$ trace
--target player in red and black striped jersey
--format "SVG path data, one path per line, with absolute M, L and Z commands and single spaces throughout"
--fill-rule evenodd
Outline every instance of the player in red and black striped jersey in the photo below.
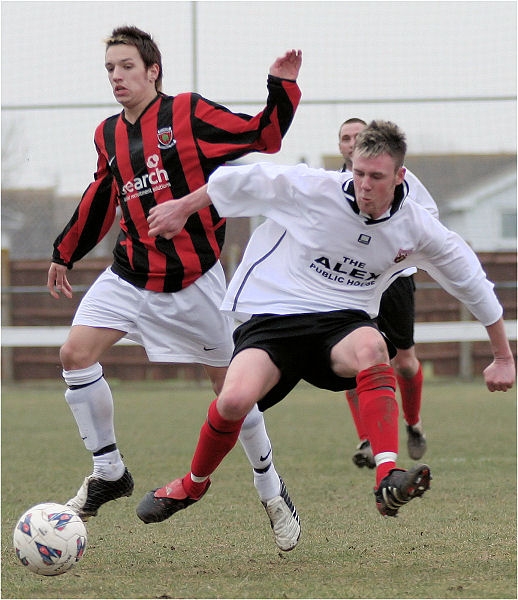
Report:
M 94 283 L 80 303 L 68 337 L 60 352 L 67 389 L 65 394 L 87 449 L 94 454 L 94 470 L 69 504 L 84 518 L 95 515 L 101 503 L 133 492 L 133 481 L 117 449 L 113 423 L 113 399 L 98 361 L 102 353 L 124 336 L 143 344 L 151 361 L 203 363 L 217 393 L 221 388 L 232 351 L 231 322 L 218 310 L 225 291 L 225 278 L 219 259 L 225 235 L 225 220 L 210 206 L 192 215 L 181 232 L 172 239 L 149 236 L 147 218 L 152 207 L 169 200 L 180 198 L 204 185 L 211 173 L 220 165 L 254 151 L 274 154 L 280 149 L 282 138 L 288 129 L 301 96 L 296 80 L 301 64 L 301 51 L 290 50 L 271 65 L 268 77 L 268 95 L 265 108 L 255 116 L 236 113 L 193 92 L 170 96 L 161 93 L 162 71 L 160 51 L 150 35 L 132 26 L 114 30 L 106 43 L 106 67 L 115 98 L 123 107 L 122 113 L 107 118 L 95 130 L 95 144 L 98 155 L 97 170 L 70 221 L 56 240 L 47 285 L 53 297 L 73 295 L 66 273 L 106 235 L 120 210 L 120 231 L 114 251 L 113 264 Z M 248 432 L 244 427 L 243 446 L 256 470 L 258 494 L 264 502 L 281 494 L 281 483 L 271 460 L 271 447 L 260 412 L 250 416 Z
M 95 181 L 89 186 L 72 218 L 55 242 L 53 261 L 70 268 L 99 242 L 109 230 L 115 218 L 117 205 L 121 209 L 120 234 L 115 249 L 112 270 L 133 285 L 158 292 L 174 292 L 186 287 L 212 267 L 219 258 L 225 235 L 225 220 L 219 216 L 214 208 L 200 211 L 190 218 L 184 230 L 173 240 L 149 238 L 146 218 L 151 207 L 167 200 L 181 197 L 203 185 L 218 166 L 254 151 L 273 153 L 280 149 L 282 138 L 291 122 L 301 94 L 296 82 L 269 75 L 267 104 L 264 110 L 254 117 L 235 113 L 194 93 L 185 93 L 169 97 L 158 91 L 134 121 L 128 119 L 126 111 L 108 118 L 98 126 L 95 135 L 98 163 Z

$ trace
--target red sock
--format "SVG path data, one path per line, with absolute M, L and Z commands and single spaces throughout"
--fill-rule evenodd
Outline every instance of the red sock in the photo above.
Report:
M 420 416 L 423 381 L 423 377 L 421 365 L 419 363 L 419 368 L 415 375 L 409 379 L 396 374 L 396 376 L 401 394 L 404 419 L 408 425 L 414 425 L 419 422 Z
M 356 390 L 347 390 L 345 393 L 347 399 L 357 432 L 359 439 L 362 440 L 368 439 L 366 434 L 360 418 L 359 407 L 358 395 Z
M 392 453 L 385 457 L 377 457 L 384 461 L 376 467 L 376 488 L 380 482 L 396 465 L 395 460 L 398 450 L 398 405 L 395 398 L 395 391 L 396 383 L 393 369 L 389 365 L 382 364 L 373 366 L 358 373 L 357 378 L 357 391 L 359 399 L 360 416 L 370 442 L 374 456 L 383 453 Z
M 210 404 L 207 419 L 201 429 L 198 444 L 191 463 L 191 472 L 198 477 L 203 477 L 211 475 L 237 442 L 241 427 L 245 417 L 237 421 L 225 420 L 219 413 L 216 406 L 217 399 Z M 189 496 L 196 497 L 205 490 L 206 482 L 197 483 L 192 481 L 189 475 L 183 478 L 183 487 Z

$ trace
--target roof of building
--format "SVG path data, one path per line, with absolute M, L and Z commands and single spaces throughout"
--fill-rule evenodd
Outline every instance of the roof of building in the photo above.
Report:
M 431 194 L 439 207 L 446 205 L 450 201 L 463 195 L 471 189 L 478 187 L 483 181 L 485 185 L 488 180 L 502 176 L 508 176 L 512 169 L 516 172 L 517 160 L 516 154 L 481 155 L 410 155 L 406 157 L 405 164 L 421 181 Z M 323 156 L 324 167 L 328 169 L 340 169 L 343 163 L 341 155 Z

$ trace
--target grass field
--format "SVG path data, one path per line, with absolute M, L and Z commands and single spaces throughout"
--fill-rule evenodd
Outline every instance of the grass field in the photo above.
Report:
M 115 399 L 118 442 L 136 482 L 134 496 L 107 504 L 88 525 L 89 545 L 82 561 L 66 575 L 47 578 L 31 574 L 18 563 L 12 548 L 12 532 L 17 519 L 30 505 L 45 501 L 66 502 L 91 470 L 91 458 L 85 450 L 63 396 L 63 384 L 44 382 L 2 387 L 2 598 L 512 598 L 516 598 L 516 393 L 487 393 L 482 382 L 425 381 L 423 415 L 429 446 L 426 458 L 434 477 L 431 491 L 402 509 L 397 519 L 382 518 L 376 511 L 372 492 L 374 472 L 357 469 L 349 459 L 357 442 L 344 396 L 300 385 L 285 401 L 265 414 L 278 470 L 285 480 L 302 520 L 302 538 L 294 552 L 282 553 L 275 546 L 266 515 L 258 500 L 244 453 L 237 446 L 215 474 L 210 492 L 200 503 L 160 524 L 145 525 L 136 518 L 135 508 L 144 493 L 188 471 L 197 436 L 212 395 L 208 387 L 183 386 L 172 382 L 112 384 Z M 406 438 L 401 427 L 400 467 L 411 466 L 406 451 Z

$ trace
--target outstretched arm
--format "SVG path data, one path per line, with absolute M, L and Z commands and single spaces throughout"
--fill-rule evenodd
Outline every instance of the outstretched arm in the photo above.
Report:
M 207 183 L 205 185 L 191 193 L 179 199 L 170 200 L 157 205 L 151 208 L 147 219 L 149 226 L 149 236 L 155 236 L 159 235 L 167 239 L 171 239 L 183 229 L 189 216 L 199 210 L 211 204 L 211 200 L 207 192 Z
M 503 319 L 501 318 L 493 324 L 486 327 L 489 336 L 494 358 L 493 362 L 484 370 L 484 378 L 489 391 L 506 391 L 513 386 L 515 379 L 515 365 L 514 360 L 505 331 Z
M 302 60 L 302 54 L 301 50 L 291 50 L 286 52 L 284 56 L 277 58 L 270 68 L 269 73 L 270 75 L 285 79 L 296 80 L 299 72 Z

